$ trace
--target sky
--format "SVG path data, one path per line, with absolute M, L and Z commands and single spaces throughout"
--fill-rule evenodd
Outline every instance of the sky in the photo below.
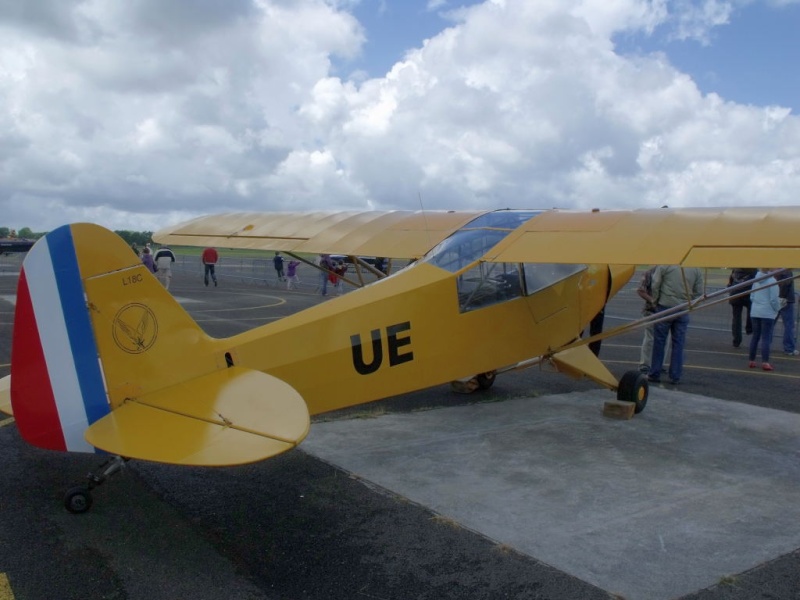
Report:
M 153 230 L 204 214 L 234 211 L 549 208 L 573 209 L 783 205 L 800 204 L 800 0 L 126 0 L 0 0 L 0 226 L 46 231 L 66 223 L 88 221 L 114 229 Z

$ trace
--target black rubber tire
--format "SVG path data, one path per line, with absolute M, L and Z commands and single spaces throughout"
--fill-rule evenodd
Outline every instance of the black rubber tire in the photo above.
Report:
M 496 377 L 496 371 L 485 372 L 487 373 L 477 374 L 476 378 L 480 389 L 485 390 L 491 388 L 495 381 Z
M 81 514 L 86 512 L 91 508 L 93 501 L 91 493 L 87 487 L 83 486 L 76 486 L 67 491 L 64 497 L 64 505 L 67 510 L 74 514 Z
M 629 371 L 624 373 L 619 382 L 617 393 L 617 399 L 621 401 L 632 402 L 636 405 L 634 412 L 637 414 L 642 412 L 646 406 L 649 394 L 649 385 L 646 375 L 638 371 Z

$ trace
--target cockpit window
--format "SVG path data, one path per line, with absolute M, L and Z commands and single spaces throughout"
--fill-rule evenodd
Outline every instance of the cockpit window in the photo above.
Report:
M 456 272 L 473 263 L 504 238 L 509 232 L 502 230 L 480 229 L 458 231 L 437 245 L 423 260 L 451 272 Z
M 434 248 L 421 260 L 453 273 L 458 273 L 456 283 L 460 312 L 467 312 L 535 293 L 585 269 L 585 265 L 538 263 L 504 263 L 478 262 L 481 257 L 522 224 L 537 215 L 540 211 L 522 211 L 500 210 L 480 215 Z
M 586 269 L 586 265 L 580 264 L 531 263 L 524 263 L 524 274 L 526 294 L 530 295 L 536 292 L 552 285 Z
M 541 212 L 539 211 L 499 210 L 481 215 L 466 225 L 461 229 L 491 228 L 513 230 Z
M 522 296 L 522 289 L 518 264 L 508 263 L 497 263 L 479 262 L 472 268 L 459 275 L 457 279 L 457 287 L 460 311 L 465 312 L 507 301 Z
M 456 272 L 466 267 L 476 261 L 520 225 L 536 215 L 540 211 L 508 211 L 504 210 L 487 213 L 476 218 L 439 244 L 426 255 L 423 260 L 450 272 Z

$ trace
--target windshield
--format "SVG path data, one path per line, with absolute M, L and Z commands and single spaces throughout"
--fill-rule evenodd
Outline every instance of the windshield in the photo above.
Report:
M 466 267 L 476 261 L 504 238 L 512 231 L 531 218 L 537 215 L 541 211 L 521 211 L 504 210 L 492 212 L 479 216 L 433 248 L 422 260 L 451 272 L 456 272 Z
M 457 273 L 456 286 L 460 311 L 467 312 L 504 302 L 545 289 L 585 269 L 585 265 L 577 264 L 478 262 L 482 257 L 509 234 L 542 211 L 522 211 L 502 210 L 484 214 L 476 218 L 433 248 L 422 260 L 452 273 Z

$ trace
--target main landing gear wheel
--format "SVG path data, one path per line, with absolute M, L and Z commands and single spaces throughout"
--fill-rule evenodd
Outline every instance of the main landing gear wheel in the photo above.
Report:
M 490 371 L 476 375 L 468 379 L 456 380 L 451 382 L 451 387 L 454 392 L 462 394 L 469 394 L 479 389 L 482 390 L 486 390 L 493 386 L 496 376 L 496 371 Z
M 478 374 L 476 377 L 478 383 L 478 387 L 483 390 L 489 389 L 494 384 L 496 377 L 496 371 L 492 371 L 484 373 Z
M 93 500 L 89 488 L 85 486 L 77 486 L 68 490 L 64 498 L 64 506 L 70 513 L 79 514 L 86 512 L 91 508 Z
M 633 402 L 635 406 L 634 412 L 637 414 L 643 411 L 647 403 L 649 392 L 649 385 L 645 374 L 637 371 L 627 371 L 620 380 L 617 391 L 617 400 L 628 402 Z

